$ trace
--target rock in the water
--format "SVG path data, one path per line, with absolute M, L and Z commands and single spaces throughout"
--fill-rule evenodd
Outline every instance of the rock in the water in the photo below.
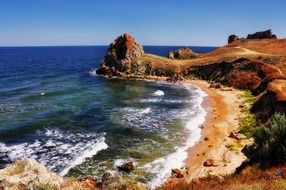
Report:
M 239 40 L 239 37 L 233 34 L 234 35 L 230 35 L 228 38 L 228 44 L 229 44 L 237 40 Z
M 208 167 L 213 167 L 218 165 L 214 163 L 216 162 L 212 159 L 207 159 L 203 164 L 203 166 Z
M 122 73 L 126 72 L 130 72 L 138 66 L 136 62 L 137 62 L 138 57 L 140 57 L 144 52 L 143 47 L 135 41 L 135 40 L 132 36 L 128 34 L 124 34 L 124 35 L 119 36 L 115 41 L 111 43 L 105 56 L 100 67 L 96 72 L 97 74 L 106 75 L 118 75 L 117 71 L 118 72 Z
M 5 168 L 5 169 L 0 170 L 0 181 L 2 181 L 6 183 L 6 184 L 13 185 L 22 184 L 28 186 L 32 182 L 42 184 L 49 184 L 53 185 L 58 186 L 63 182 L 63 178 L 52 172 L 51 172 L 45 167 L 44 166 L 33 159 L 22 159 L 24 160 L 19 160 L 14 163 L 10 166 Z
M 174 51 L 170 51 L 168 54 L 168 58 L 173 59 L 190 59 L 195 58 L 199 55 L 198 54 L 193 52 L 190 48 L 184 48 Z
M 257 32 L 253 34 L 249 34 L 247 37 L 247 39 L 277 39 L 277 36 L 272 34 L 272 31 L 271 30 L 267 30 L 265 31 Z
M 127 162 L 119 166 L 118 165 L 118 169 L 122 171 L 129 172 L 134 169 L 134 165 L 132 161 L 128 162 Z
M 172 175 L 176 177 L 177 178 L 183 178 L 184 177 L 183 172 L 179 169 L 172 169 Z

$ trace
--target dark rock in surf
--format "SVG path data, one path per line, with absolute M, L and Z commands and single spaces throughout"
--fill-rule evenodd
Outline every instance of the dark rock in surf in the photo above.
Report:
M 119 166 L 118 165 L 118 169 L 122 171 L 129 172 L 133 170 L 134 169 L 134 165 L 132 161 L 131 162 L 127 162 Z

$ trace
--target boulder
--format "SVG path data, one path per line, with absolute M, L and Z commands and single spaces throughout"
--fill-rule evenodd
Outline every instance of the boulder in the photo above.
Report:
M 118 166 L 118 169 L 122 171 L 129 172 L 133 170 L 134 169 L 134 165 L 132 161 L 124 163 L 122 165 Z
M 143 47 L 135 41 L 135 40 L 131 35 L 127 34 L 124 34 L 118 37 L 117 37 L 115 41 L 111 43 L 101 64 L 99 69 L 95 72 L 98 74 L 103 75 L 118 75 L 118 71 L 120 73 L 128 72 L 127 73 L 132 71 L 132 69 L 139 69 L 137 68 L 138 66 L 137 61 L 140 56 L 144 53 Z
M 203 166 L 208 167 L 213 167 L 218 165 L 214 163 L 216 162 L 212 159 L 207 159 L 203 164 Z
M 86 186 L 92 189 L 96 189 L 97 184 L 97 180 L 94 178 L 88 176 L 86 177 L 85 177 L 81 179 L 80 178 L 80 182 L 84 183 Z
M 168 54 L 168 58 L 173 59 L 190 59 L 195 58 L 199 55 L 198 54 L 193 52 L 190 48 L 183 48 L 178 50 L 172 51 L 171 50 Z
M 239 40 L 239 37 L 233 34 L 234 35 L 230 35 L 228 38 L 228 44 L 229 44 L 235 41 Z
M 179 169 L 175 168 L 177 169 L 172 169 L 172 176 L 175 176 L 177 178 L 183 178 L 184 177 L 183 172 Z
M 42 184 L 49 184 L 53 185 L 58 186 L 63 182 L 63 178 L 59 176 L 55 173 L 51 172 L 44 166 L 33 159 L 24 159 L 22 160 L 18 160 L 11 165 L 7 167 L 4 169 L 0 170 L 0 181 L 3 181 L 5 184 L 10 185 L 14 185 L 21 184 L 24 186 L 35 185 L 30 183 L 32 182 Z
M 269 30 L 257 32 L 253 34 L 248 34 L 247 39 L 277 39 L 277 36 L 272 34 L 272 32 L 269 28 Z
M 237 133 L 233 131 L 232 131 L 229 136 L 229 138 L 233 138 L 237 140 L 245 139 L 246 138 L 243 134 Z

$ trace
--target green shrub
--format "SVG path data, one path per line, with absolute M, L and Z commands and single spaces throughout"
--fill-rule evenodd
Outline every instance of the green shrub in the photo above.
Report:
M 286 163 L 286 117 L 284 114 L 276 113 L 271 117 L 269 124 L 266 126 L 262 125 L 253 133 L 254 140 L 257 146 L 257 148 L 254 154 L 252 159 L 257 162 L 263 165 L 264 166 L 276 165 L 284 163 Z

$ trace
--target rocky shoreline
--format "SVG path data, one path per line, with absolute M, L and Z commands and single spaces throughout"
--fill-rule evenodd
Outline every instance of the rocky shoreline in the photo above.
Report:
M 202 84 L 196 81 L 191 83 L 207 91 L 212 98 L 212 102 L 223 107 L 212 110 L 205 127 L 200 143 L 190 150 L 186 166 L 193 166 L 183 170 L 176 168 L 169 172 L 173 177 L 161 189 L 177 188 L 182 183 L 190 183 L 193 179 L 210 175 L 220 178 L 220 174 L 233 173 L 238 166 L 247 159 L 240 151 L 250 140 L 240 141 L 246 138 L 238 132 L 239 114 L 245 106 L 239 99 L 235 89 L 249 90 L 257 98 L 254 102 L 247 106 L 255 116 L 258 121 L 264 123 L 276 112 L 286 113 L 286 71 L 285 67 L 286 55 L 286 40 L 277 38 L 270 30 L 249 35 L 246 39 L 231 35 L 228 40 L 229 44 L 214 51 L 206 54 L 195 54 L 190 50 L 186 49 L 170 52 L 169 58 L 162 57 L 145 53 L 143 47 L 129 34 L 120 35 L 115 41 L 111 43 L 100 67 L 95 73 L 109 78 L 116 77 L 124 79 L 147 80 L 164 80 L 170 82 L 189 82 L 193 79 L 209 80 L 210 84 Z M 83 189 L 149 189 L 145 185 L 130 178 L 108 171 L 99 179 L 88 177 L 80 179 L 65 179 L 49 171 L 35 160 L 27 159 L 18 161 L 4 169 L 0 170 L 0 189 Z M 240 146 L 237 150 L 239 157 L 234 154 L 226 146 L 239 140 Z M 134 168 L 133 163 L 125 163 L 117 169 L 127 173 Z M 233 164 L 224 163 L 226 154 L 229 155 L 229 159 L 236 160 Z M 223 155 L 224 161 L 219 160 L 216 155 Z M 272 49 L 276 47 L 280 48 L 277 52 Z M 236 111 L 231 110 L 231 106 L 235 107 Z

